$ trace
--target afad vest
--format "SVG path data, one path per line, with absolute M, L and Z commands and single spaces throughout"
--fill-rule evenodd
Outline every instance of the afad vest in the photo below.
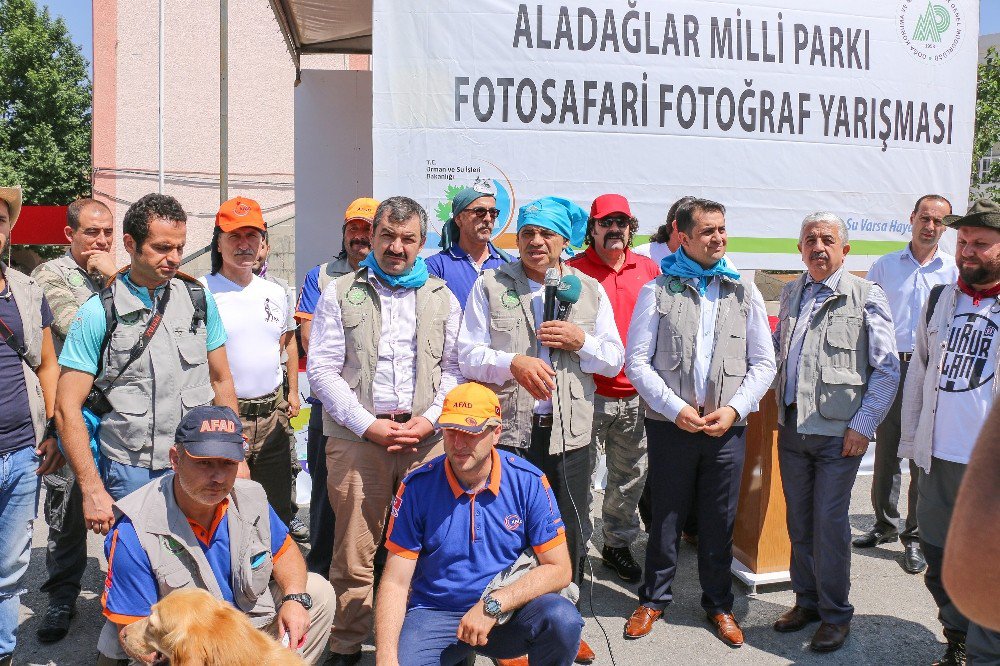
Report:
M 27 393 L 36 442 L 40 443 L 44 435 L 46 420 L 45 406 L 41 386 L 35 371 L 41 362 L 42 348 L 42 330 L 41 307 L 43 291 L 35 280 L 5 265 L 0 264 L 0 269 L 7 281 L 22 320 L 25 354 L 21 364 Z
M 194 307 L 182 279 L 174 277 L 169 283 L 171 294 L 162 322 L 142 355 L 130 365 L 109 390 L 109 384 L 127 363 L 132 347 L 143 333 L 151 313 L 149 308 L 118 278 L 112 287 L 118 322 L 105 352 L 103 373 L 95 382 L 107 395 L 114 410 L 103 416 L 100 432 L 102 454 L 112 460 L 129 465 L 157 470 L 170 468 L 168 452 L 173 443 L 176 429 L 183 415 L 192 408 L 210 404 L 214 397 L 207 360 L 207 331 L 205 322 L 199 321 L 195 331 L 191 330 Z
M 177 504 L 174 492 L 174 473 L 169 473 L 114 503 L 115 517 L 128 516 L 134 527 L 140 544 L 148 556 L 161 599 L 175 590 L 189 588 L 204 589 L 220 600 L 224 598 L 221 589 L 209 562 L 184 514 Z M 255 627 L 260 628 L 270 623 L 276 614 L 273 596 L 268 592 L 273 567 L 269 511 L 265 491 L 257 482 L 237 478 L 230 495 L 227 511 L 232 575 L 231 583 L 236 607 L 247 615 Z
M 341 375 L 366 410 L 375 415 L 372 386 L 378 357 L 378 345 L 382 336 L 381 302 L 377 292 L 368 279 L 368 268 L 363 268 L 337 278 L 334 282 L 341 311 L 345 340 L 345 359 Z M 416 290 L 416 334 L 417 345 L 414 392 L 411 413 L 418 416 L 431 407 L 441 381 L 442 372 L 441 364 L 446 336 L 446 326 L 450 311 L 450 291 L 442 279 L 430 275 L 427 282 Z M 352 441 L 363 441 L 350 430 L 336 423 L 324 409 L 324 435 Z M 440 432 L 429 436 L 421 445 L 440 439 Z
M 864 307 L 872 283 L 844 271 L 836 291 L 820 307 L 812 319 L 803 342 L 798 368 L 798 383 L 796 395 L 797 424 L 785 424 L 785 410 L 783 402 L 787 378 L 787 359 L 792 332 L 798 319 L 801 299 L 808 272 L 785 286 L 780 297 L 779 319 L 781 330 L 775 395 L 778 403 L 778 420 L 783 425 L 794 425 L 798 433 L 842 437 L 851 420 L 861 405 L 870 375 L 867 329 L 864 324 Z
M 696 342 L 699 334 L 701 296 L 695 287 L 675 276 L 662 275 L 656 278 L 656 301 L 659 319 L 652 366 L 671 390 L 690 405 L 697 408 L 693 367 L 696 356 Z M 745 281 L 720 276 L 714 343 L 705 395 L 704 412 L 709 413 L 729 403 L 740 387 L 748 372 L 746 331 L 751 302 L 751 289 Z M 663 421 L 667 418 L 647 407 L 646 414 L 648 418 Z M 745 414 L 738 425 L 745 425 Z
M 541 322 L 535 322 L 532 306 L 532 290 L 520 260 L 482 273 L 484 289 L 489 303 L 491 348 L 499 351 L 536 357 L 536 330 Z M 579 357 L 575 352 L 549 350 L 557 387 L 553 394 L 553 424 L 549 452 L 555 454 L 585 446 L 590 443 L 594 409 L 595 385 L 592 374 L 582 371 Z M 489 385 L 499 396 L 502 412 L 502 429 L 499 445 L 526 449 L 530 443 L 535 398 L 512 378 L 501 386 Z M 597 281 L 569 265 L 562 264 L 563 273 L 579 276 L 582 286 L 580 300 L 571 307 L 568 321 L 577 325 L 587 334 L 593 334 L 600 300 L 600 289 Z

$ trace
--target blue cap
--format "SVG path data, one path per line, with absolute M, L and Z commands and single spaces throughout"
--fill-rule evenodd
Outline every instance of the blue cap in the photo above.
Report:
M 567 239 L 571 247 L 581 247 L 585 238 L 588 216 L 582 208 L 569 200 L 550 196 L 539 199 L 520 208 L 517 223 L 518 233 L 524 226 L 537 226 L 551 230 Z
M 239 416 L 228 406 L 201 406 L 190 410 L 183 416 L 175 434 L 175 441 L 181 443 L 188 455 L 198 458 L 223 458 L 239 462 L 245 459 L 243 429 Z

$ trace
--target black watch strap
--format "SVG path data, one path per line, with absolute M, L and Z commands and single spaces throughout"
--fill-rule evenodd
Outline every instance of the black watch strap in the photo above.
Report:
M 313 605 L 313 601 L 311 597 L 308 593 L 300 593 L 296 594 L 288 594 L 281 598 L 282 603 L 289 601 L 295 601 L 302 605 L 306 610 L 310 610 Z

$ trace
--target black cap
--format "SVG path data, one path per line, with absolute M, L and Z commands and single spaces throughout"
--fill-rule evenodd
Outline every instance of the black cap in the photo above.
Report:
M 245 458 L 243 430 L 239 416 L 228 406 L 201 406 L 193 409 L 185 414 L 177 428 L 174 441 L 181 443 L 188 455 L 198 458 L 222 458 L 242 462 Z

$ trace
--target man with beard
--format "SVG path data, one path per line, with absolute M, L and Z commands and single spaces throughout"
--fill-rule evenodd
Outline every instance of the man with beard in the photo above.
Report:
M 912 227 L 911 240 L 906 248 L 879 258 L 868 272 L 867 279 L 880 285 L 889 298 L 900 361 L 900 387 L 885 419 L 879 427 L 876 440 L 874 469 L 871 494 L 875 523 L 869 531 L 853 540 L 854 547 L 866 548 L 901 539 L 905 548 L 902 560 L 903 569 L 912 574 L 920 573 L 927 566 L 920 548 L 917 519 L 917 466 L 911 460 L 907 513 L 904 530 L 899 532 L 897 502 L 901 486 L 900 459 L 897 451 L 900 438 L 902 390 L 913 348 L 917 321 L 934 285 L 954 283 L 957 273 L 954 257 L 939 248 L 939 241 L 945 230 L 943 219 L 952 212 L 950 202 L 939 195 L 930 194 L 919 198 L 910 217 Z
M 851 552 L 849 510 L 851 492 L 862 458 L 892 402 L 898 385 L 899 365 L 889 304 L 881 287 L 845 271 L 844 259 L 850 250 L 846 222 L 831 212 L 818 212 L 804 217 L 798 246 L 808 271 L 785 286 L 780 297 L 778 326 L 774 336 L 779 370 L 775 393 L 778 404 L 778 457 L 787 509 L 787 525 L 792 547 L 790 573 L 796 604 L 773 624 L 777 632 L 795 632 L 820 619 L 821 623 L 809 644 L 812 650 L 825 653 L 839 649 L 848 637 L 854 609 L 849 602 Z
M 512 260 L 510 256 L 495 247 L 491 241 L 494 225 L 500 212 L 497 208 L 493 185 L 488 181 L 478 180 L 473 186 L 462 189 L 452 200 L 452 217 L 443 225 L 441 241 L 442 251 L 426 260 L 429 273 L 444 279 L 464 309 L 474 282 L 484 270 L 496 268 Z
M 620 578 L 627 582 L 638 582 L 642 570 L 631 553 L 630 546 L 638 538 L 639 522 L 636 510 L 646 479 L 646 437 L 642 419 L 640 398 L 622 370 L 613 378 L 595 374 L 596 394 L 591 453 L 596 456 L 599 450 L 606 454 L 608 474 L 602 510 L 604 544 L 602 554 L 604 564 L 615 570 Z M 605 194 L 596 198 L 592 204 L 585 242 L 589 248 L 566 263 L 600 282 L 609 299 L 621 340 L 626 344 L 632 314 L 642 286 L 660 274 L 660 269 L 651 259 L 635 254 L 630 249 L 638 224 L 625 197 L 618 194 Z
M 300 325 L 300 336 L 303 352 L 308 353 L 313 315 L 323 291 L 337 277 L 356 270 L 371 248 L 372 222 L 379 202 L 370 198 L 360 198 L 353 201 L 346 209 L 341 253 L 333 260 L 315 267 L 307 274 L 299 295 L 295 316 Z M 327 494 L 326 439 L 323 433 L 322 406 L 314 393 L 306 399 L 311 405 L 307 436 L 307 464 L 312 483 L 310 497 L 309 553 L 306 558 L 309 571 L 327 575 L 331 564 L 335 518 Z
M 956 284 L 934 287 L 916 327 L 915 346 L 903 392 L 900 456 L 910 457 L 919 468 L 917 521 L 922 549 L 927 562 L 925 582 L 937 605 L 948 647 L 940 665 L 965 664 L 966 653 L 971 664 L 1000 662 L 1000 635 L 970 622 L 953 604 L 941 578 L 944 551 L 958 490 L 970 460 L 978 432 L 990 412 L 998 387 L 996 378 L 1000 365 L 997 342 L 1000 318 L 1000 206 L 989 200 L 976 201 L 965 216 L 947 215 L 943 223 L 958 230 L 956 259 L 959 276 Z M 985 524 L 984 529 L 997 529 Z

